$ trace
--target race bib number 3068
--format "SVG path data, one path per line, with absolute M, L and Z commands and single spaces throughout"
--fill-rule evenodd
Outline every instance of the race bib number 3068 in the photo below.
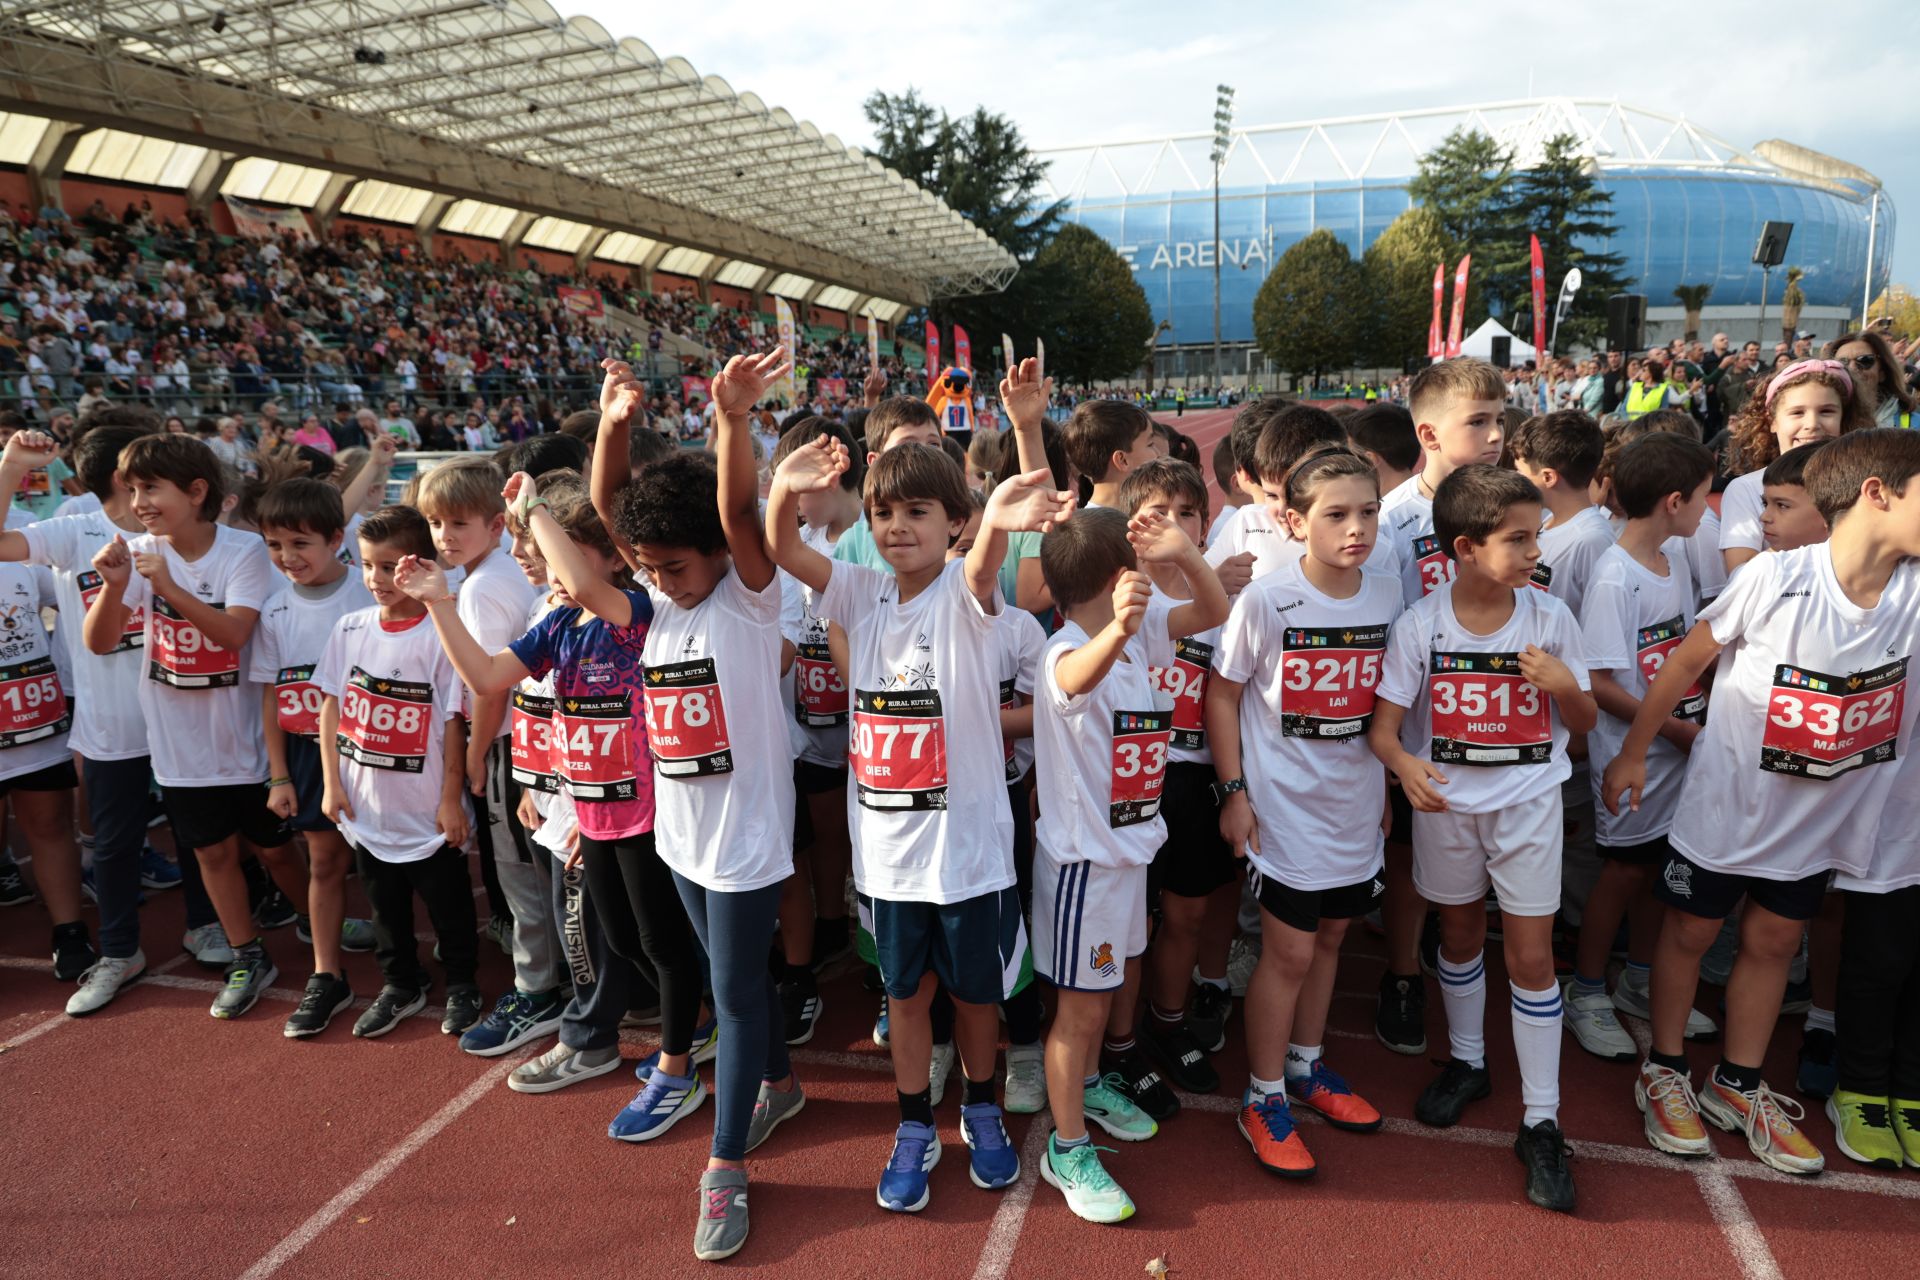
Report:
M 1176 661 L 1171 667 L 1150 669 L 1149 674 L 1159 691 L 1172 699 L 1171 745 L 1179 750 L 1196 751 L 1206 748 L 1204 718 L 1205 693 L 1215 647 L 1190 637 L 1176 640 Z
M 1283 631 L 1281 727 L 1284 736 L 1329 740 L 1350 738 L 1366 733 L 1374 706 L 1388 632 L 1386 625 L 1339 628 L 1291 628 Z
M 431 685 L 377 677 L 355 666 L 343 692 L 336 743 L 341 756 L 364 767 L 418 774 L 424 771 L 432 723 L 432 690 Z
M 856 690 L 848 751 L 861 806 L 877 810 L 945 810 L 948 806 L 948 762 L 942 701 L 937 689 L 877 691 Z
M 1854 769 L 1888 762 L 1896 757 L 1896 740 L 1903 713 L 1907 661 L 1904 657 L 1867 672 L 1838 676 L 1781 664 L 1775 669 L 1764 730 L 1760 769 L 1818 780 L 1828 780 Z
M 1432 724 L 1431 751 L 1433 763 L 1499 767 L 1548 763 L 1552 756 L 1551 724 L 1547 697 L 1521 675 L 1517 653 L 1434 653 L 1430 655 L 1429 688 Z

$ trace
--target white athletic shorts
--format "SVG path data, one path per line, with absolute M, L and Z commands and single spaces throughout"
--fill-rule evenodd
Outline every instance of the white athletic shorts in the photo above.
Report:
M 1494 812 L 1473 814 L 1413 812 L 1413 881 L 1418 894 L 1437 905 L 1457 905 L 1481 901 L 1491 884 L 1502 910 L 1516 916 L 1550 916 L 1560 907 L 1564 827 L 1561 790 L 1557 785 L 1533 799 Z
M 1113 868 L 1082 861 L 1057 862 L 1040 846 L 1033 861 L 1032 940 L 1035 971 L 1049 978 L 1057 987 L 1089 991 L 1116 990 L 1124 983 L 1124 962 L 1143 953 L 1147 945 L 1147 866 Z

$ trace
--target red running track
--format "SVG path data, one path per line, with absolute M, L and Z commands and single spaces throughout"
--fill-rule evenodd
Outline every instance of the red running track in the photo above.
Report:
M 308 970 L 289 930 L 270 937 L 283 974 L 273 995 L 244 1020 L 218 1024 L 205 1013 L 217 982 L 178 952 L 179 893 L 155 893 L 145 915 L 145 945 L 157 973 L 97 1015 L 77 1021 L 60 1012 L 70 989 L 50 979 L 38 907 L 0 910 L 0 1086 L 5 1088 L 10 1181 L 0 1271 L 5 1277 L 517 1277 L 698 1274 L 688 1245 L 712 1118 L 707 1108 L 659 1140 L 633 1147 L 606 1139 L 603 1128 L 636 1086 L 624 1070 L 549 1096 L 514 1095 L 502 1082 L 515 1060 L 466 1058 L 422 1015 L 379 1042 L 353 1041 L 347 1014 L 318 1040 L 288 1043 L 279 1032 Z M 751 1162 L 754 1236 L 728 1269 L 759 1276 L 1128 1277 L 1165 1255 L 1176 1279 L 1269 1273 L 1304 1262 L 1317 1277 L 1688 1274 L 1688 1279 L 1907 1275 L 1920 1231 L 1920 1173 L 1867 1173 L 1840 1156 L 1818 1111 L 1807 1124 L 1833 1163 L 1822 1178 L 1796 1181 L 1763 1169 L 1733 1137 L 1716 1134 L 1717 1158 L 1689 1165 L 1649 1150 L 1631 1101 L 1632 1065 L 1599 1062 L 1565 1041 L 1563 1123 L 1575 1146 L 1580 1213 L 1568 1219 L 1526 1205 L 1510 1143 L 1520 1112 L 1506 1018 L 1488 1019 L 1495 1092 L 1451 1132 L 1427 1131 L 1410 1118 L 1431 1064 L 1389 1053 L 1371 1037 L 1372 994 L 1382 962 L 1376 940 L 1356 935 L 1339 983 L 1328 1059 L 1390 1117 L 1384 1132 L 1359 1136 L 1306 1127 L 1321 1173 L 1305 1184 L 1274 1180 L 1254 1165 L 1231 1115 L 1246 1072 L 1235 1015 L 1217 1096 L 1196 1099 L 1155 1138 L 1105 1158 L 1140 1206 L 1132 1222 L 1108 1229 L 1079 1222 L 1032 1173 L 1045 1118 L 1011 1118 L 1029 1168 L 1014 1189 L 986 1193 L 967 1181 L 955 1086 L 939 1112 L 945 1150 L 928 1212 L 908 1219 L 878 1210 L 872 1194 L 896 1118 L 888 1059 L 866 1039 L 875 1002 L 850 975 L 826 985 L 826 1014 L 811 1044 L 794 1052 L 809 1103 Z M 1784 1020 L 1767 1067 L 1771 1081 L 1789 1084 L 1798 1024 Z M 505 958 L 488 946 L 481 977 L 490 998 L 510 980 Z M 350 956 L 349 973 L 363 997 L 379 986 L 369 956 Z M 1435 1055 L 1445 1043 L 1437 993 L 1428 1016 Z M 1712 1063 L 1710 1046 L 1695 1047 L 1696 1069 Z M 1496 952 L 1488 985 L 1502 989 Z

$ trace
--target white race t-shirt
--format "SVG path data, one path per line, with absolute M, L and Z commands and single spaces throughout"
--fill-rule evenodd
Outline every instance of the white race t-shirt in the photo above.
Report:
M 59 667 L 50 635 L 42 620 L 40 609 L 57 605 L 52 581 L 46 570 L 19 563 L 0 564 L 0 779 L 13 778 L 72 761 L 68 735 L 72 720 L 66 698 L 69 673 Z
M 1542 554 L 1534 570 L 1534 584 L 1544 588 L 1564 603 L 1577 620 L 1581 614 L 1583 595 L 1598 560 L 1616 541 L 1604 507 L 1590 506 L 1571 518 L 1541 531 L 1537 540 Z
M 1212 671 L 1223 628 L 1217 626 L 1191 636 L 1175 639 L 1172 663 L 1150 666 L 1148 673 L 1162 704 L 1171 707 L 1173 718 L 1169 758 L 1176 762 L 1212 765 L 1212 755 L 1206 744 L 1205 721 L 1206 683 Z M 1168 612 L 1186 602 L 1166 595 L 1155 588 L 1154 599 L 1164 601 Z M 1276 570 L 1287 564 L 1298 565 L 1298 557 L 1281 557 Z
M 316 599 L 283 582 L 261 614 L 251 645 L 249 678 L 256 683 L 275 687 L 278 724 L 284 733 L 316 738 L 322 696 L 314 674 L 338 623 L 349 614 L 374 606 L 360 574 L 349 571 L 333 584 L 328 594 Z
M 339 823 L 343 835 L 384 862 L 401 863 L 428 859 L 445 843 L 436 818 L 446 777 L 446 723 L 461 714 L 462 690 L 459 678 L 438 641 L 433 623 L 424 615 L 391 632 L 381 621 L 378 608 L 368 608 L 342 618 L 328 642 L 315 677 L 324 695 L 340 700 L 339 728 L 335 740 L 340 759 L 341 781 L 354 816 Z M 462 804 L 469 803 L 462 787 Z
M 1764 469 L 1748 472 L 1733 479 L 1722 493 L 1719 517 L 1720 522 L 1719 549 L 1723 551 L 1731 549 L 1764 550 L 1765 544 L 1760 519 L 1764 505 L 1763 480 Z
M 849 806 L 856 886 L 869 897 L 947 905 L 998 891 L 1015 883 L 1004 761 L 999 749 L 997 647 L 992 643 L 998 610 L 990 615 L 968 588 L 964 561 L 955 561 L 913 599 L 902 604 L 894 575 L 837 560 L 813 611 L 840 624 L 849 638 L 852 693 Z
M 1030 612 L 1008 607 L 996 618 L 995 641 L 998 648 L 999 705 L 1004 710 L 1018 706 L 1017 694 L 1033 699 L 1037 687 L 1039 662 L 1047 639 L 1046 633 Z M 1003 741 L 1003 752 L 1007 765 L 1006 779 L 1010 785 L 1024 777 L 1033 765 L 1034 755 L 1033 737 L 1029 736 Z
M 828 622 L 809 608 L 809 593 L 792 577 L 781 571 L 782 597 L 781 632 L 795 648 L 795 659 L 783 683 L 782 699 L 796 757 L 832 770 L 846 768 L 850 697 L 828 647 Z M 802 530 L 802 542 L 831 560 L 835 543 L 827 538 L 825 529 L 806 525 Z
M 1662 547 L 1669 571 L 1662 577 L 1639 563 L 1623 547 L 1612 546 L 1600 557 L 1586 591 L 1581 620 L 1583 648 L 1589 671 L 1609 671 L 1625 693 L 1642 699 L 1663 662 L 1693 628 L 1695 597 L 1683 539 L 1672 538 Z M 1606 810 L 1600 779 L 1608 762 L 1618 755 L 1630 725 L 1602 710 L 1588 737 L 1598 845 L 1613 847 L 1636 845 L 1668 834 L 1689 757 L 1663 738 L 1656 738 L 1647 754 L 1647 781 L 1638 811 L 1626 808 L 1616 817 Z M 1706 694 L 1695 687 L 1674 711 L 1697 722 L 1705 718 Z
M 1093 689 L 1071 698 L 1058 686 L 1057 667 L 1063 657 L 1091 641 L 1085 630 L 1070 620 L 1049 639 L 1043 652 L 1034 715 L 1036 786 L 1042 799 L 1036 839 L 1055 863 L 1083 861 L 1113 869 L 1149 865 L 1167 837 L 1162 805 L 1172 719 L 1169 701 L 1155 689 L 1149 673 L 1152 666 L 1171 666 L 1175 658 L 1165 619 L 1171 604 L 1163 595 L 1152 602 L 1138 632 L 1127 643 L 1123 655 Z
M 1870 865 L 1877 826 L 1908 745 L 1920 701 L 1905 688 L 1908 663 L 1920 639 L 1920 565 L 1905 561 L 1896 568 L 1874 609 L 1861 609 L 1843 593 L 1833 570 L 1830 543 L 1758 555 L 1734 574 L 1717 600 L 1700 614 L 1721 645 L 1706 728 L 1695 741 L 1669 841 L 1694 863 L 1723 872 L 1785 882 L 1833 869 L 1860 876 Z
M 99 497 L 89 492 L 68 497 L 55 508 L 52 517 L 56 519 L 65 517 L 99 512 L 102 508 L 102 503 Z
M 1552 698 L 1520 676 L 1518 653 L 1533 644 L 1567 664 L 1582 690 L 1590 687 L 1577 624 L 1560 600 L 1532 588 L 1515 591 L 1513 613 L 1494 634 L 1480 635 L 1461 625 L 1452 607 L 1453 586 L 1450 582 L 1407 609 L 1393 627 L 1378 697 L 1408 708 L 1401 734 L 1405 750 L 1438 766 L 1450 781 L 1441 791 L 1453 813 L 1492 813 L 1520 804 L 1554 788 L 1571 776 L 1567 732 Z
M 706 598 L 689 610 L 658 594 L 652 596 L 655 611 L 643 651 L 648 726 L 655 733 L 676 722 L 687 739 L 701 734 L 699 758 L 666 760 L 656 756 L 654 790 L 656 847 L 662 860 L 677 873 L 711 891 L 746 892 L 783 881 L 792 871 L 793 769 L 780 690 L 780 586 L 777 577 L 758 593 L 747 588 L 731 567 Z
M 62 630 L 73 667 L 74 725 L 68 742 L 72 750 L 89 759 L 100 761 L 134 759 L 148 754 L 148 728 L 139 701 L 139 687 L 145 678 L 145 609 L 132 611 L 119 647 L 105 655 L 94 654 L 79 640 L 87 605 L 99 593 L 100 579 L 92 567 L 92 556 L 116 536 L 131 536 L 100 513 L 96 498 L 94 511 L 39 522 L 22 531 L 27 543 L 29 561 L 51 568 Z
M 460 585 L 456 602 L 458 617 L 488 654 L 499 653 L 525 632 L 527 618 L 538 593 L 510 556 L 493 551 L 469 572 Z M 510 732 L 512 716 L 502 716 L 495 738 Z
M 1404 601 L 1410 606 L 1454 578 L 1458 566 L 1438 543 L 1432 517 L 1432 501 L 1421 490 L 1421 476 L 1416 474 L 1382 497 L 1378 541 L 1389 545 L 1402 584 Z
M 1700 524 L 1693 535 L 1687 540 L 1687 556 L 1689 569 L 1701 600 L 1710 600 L 1718 596 L 1727 580 L 1724 560 L 1719 549 L 1722 524 L 1720 516 L 1709 506 L 1703 514 Z
M 1385 772 L 1365 741 L 1392 624 L 1404 609 L 1398 576 L 1364 570 L 1359 590 L 1347 600 L 1326 596 L 1307 581 L 1302 563 L 1298 560 L 1250 586 L 1235 602 L 1214 659 L 1219 676 L 1244 685 L 1240 702 L 1241 761 L 1257 823 L 1260 848 L 1247 854 L 1262 873 L 1303 892 L 1357 884 L 1381 867 L 1379 826 L 1385 803 Z
M 1219 543 L 1222 537 L 1238 520 L 1241 514 L 1250 504 L 1243 503 L 1238 505 L 1227 504 L 1222 506 L 1213 519 L 1207 534 L 1207 546 L 1209 550 Z
M 1285 560 L 1297 559 L 1301 548 L 1291 540 L 1286 530 L 1275 521 L 1265 503 L 1255 502 L 1236 509 L 1239 513 L 1230 525 L 1216 536 L 1210 534 L 1205 555 L 1207 562 L 1216 568 L 1228 558 L 1247 552 L 1254 556 L 1253 575 L 1256 579 L 1270 572 Z
M 267 775 L 259 686 L 251 679 L 248 652 L 221 649 L 152 594 L 148 580 L 134 571 L 123 598 L 127 608 L 145 610 L 145 678 L 138 683 L 138 705 L 148 724 L 154 776 L 162 787 L 204 787 L 265 782 Z M 174 581 L 202 602 L 227 611 L 240 608 L 262 611 L 272 593 L 274 573 L 263 541 L 255 534 L 216 525 L 213 544 L 198 560 L 188 563 L 165 539 L 143 534 L 128 541 L 132 553 L 161 552 Z
M 1836 873 L 1833 884 L 1834 889 L 1883 894 L 1920 883 L 1920 766 L 1916 766 L 1914 756 L 1910 753 L 1899 761 L 1865 871 L 1858 874 Z

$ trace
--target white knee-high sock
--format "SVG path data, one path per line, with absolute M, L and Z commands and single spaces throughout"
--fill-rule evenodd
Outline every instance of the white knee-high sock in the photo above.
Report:
M 1485 993 L 1484 952 L 1479 952 L 1466 962 L 1456 963 L 1441 955 L 1439 959 L 1439 978 L 1444 1001 L 1453 1059 L 1474 1067 L 1483 1067 L 1485 1063 L 1484 1035 Z
M 1512 997 L 1512 1030 L 1520 1073 L 1525 1125 L 1532 1126 L 1543 1120 L 1557 1121 L 1557 1111 L 1560 1099 L 1559 1074 L 1563 1011 L 1561 993 L 1557 985 L 1540 991 L 1529 990 L 1510 982 Z

